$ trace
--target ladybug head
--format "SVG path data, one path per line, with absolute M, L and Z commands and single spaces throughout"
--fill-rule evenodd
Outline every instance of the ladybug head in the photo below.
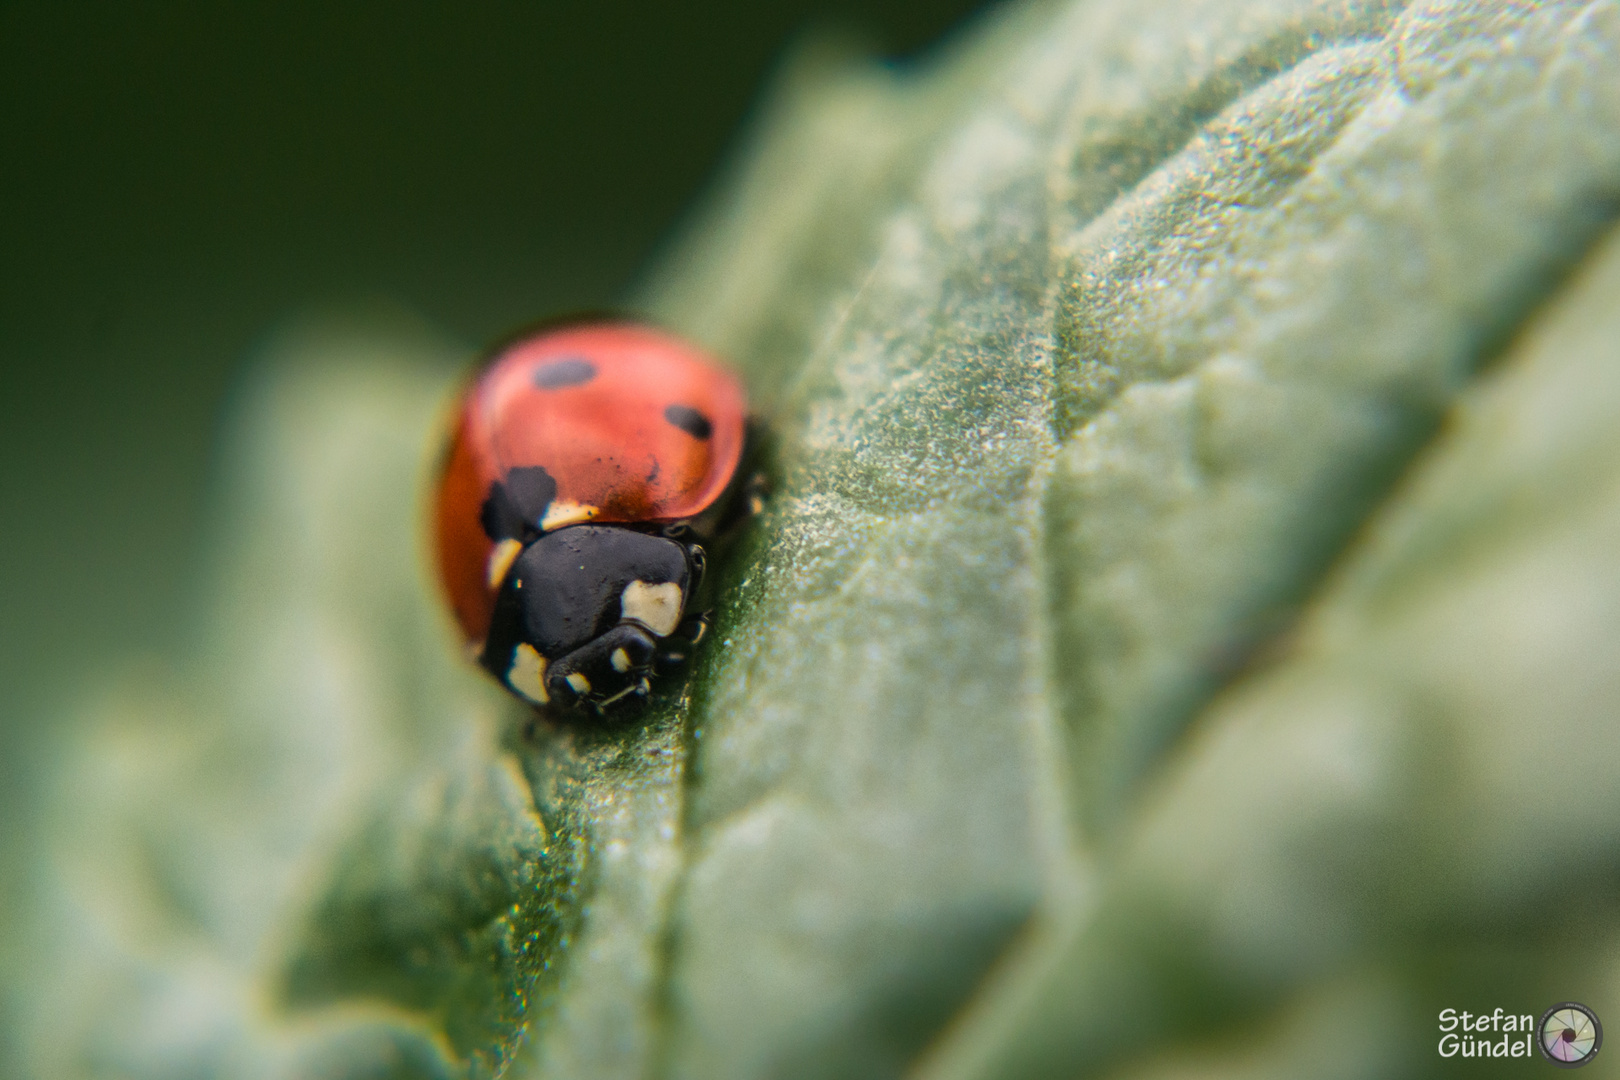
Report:
M 546 533 L 528 543 L 515 558 L 501 583 L 481 663 L 508 687 L 537 706 L 582 706 L 599 710 L 646 697 L 655 663 L 681 659 L 682 653 L 669 639 L 678 635 L 695 640 L 702 628 L 684 617 L 702 572 L 703 550 L 673 530 L 653 534 L 622 526 L 576 525 Z

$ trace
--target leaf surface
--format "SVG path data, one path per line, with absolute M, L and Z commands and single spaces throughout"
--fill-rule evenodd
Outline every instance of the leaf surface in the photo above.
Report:
M 241 416 L 208 613 L 183 668 L 130 681 L 90 712 L 49 815 L 36 944 L 17 953 L 38 990 L 17 1039 L 41 1075 L 727 1077 L 1388 1076 L 1440 1069 L 1430 1018 L 1445 1006 L 1529 1011 L 1600 987 L 1618 923 L 1606 892 L 1620 840 L 1614 746 L 1620 624 L 1617 255 L 1606 235 L 1620 189 L 1620 9 L 1613 3 L 1116 2 L 1003 8 L 920 65 L 885 69 L 816 44 L 787 69 L 731 173 L 645 282 L 636 306 L 735 361 L 769 427 L 770 503 L 718 563 L 718 622 L 694 670 L 631 725 L 602 728 L 537 724 L 460 663 L 419 554 L 419 506 L 458 349 L 396 319 L 285 334 Z

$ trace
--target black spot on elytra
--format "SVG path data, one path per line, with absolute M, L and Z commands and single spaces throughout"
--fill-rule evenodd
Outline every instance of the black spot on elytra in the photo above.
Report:
M 593 379 L 597 372 L 595 365 L 588 360 L 580 357 L 569 357 L 547 363 L 536 369 L 532 377 L 533 384 L 540 389 L 551 390 L 581 385 Z
M 481 508 L 479 521 L 490 540 L 521 539 L 538 531 L 540 521 L 557 492 L 556 482 L 542 466 L 526 466 L 511 469 L 503 480 L 493 484 Z
M 665 419 L 673 425 L 700 440 L 707 440 L 712 435 L 712 424 L 706 416 L 697 410 L 686 406 L 670 405 L 664 411 Z

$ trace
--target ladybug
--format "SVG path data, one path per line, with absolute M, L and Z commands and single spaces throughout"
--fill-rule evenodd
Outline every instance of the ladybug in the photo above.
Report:
M 706 563 L 702 541 L 712 529 L 738 473 L 746 435 L 746 402 L 739 382 L 699 349 L 659 331 L 629 322 L 589 322 L 555 327 L 522 336 L 500 348 L 463 394 L 436 491 L 434 511 L 438 572 L 461 630 L 481 665 L 513 693 L 537 707 L 602 711 L 625 701 L 646 698 L 654 670 L 678 665 L 706 631 L 708 613 L 689 614 Z

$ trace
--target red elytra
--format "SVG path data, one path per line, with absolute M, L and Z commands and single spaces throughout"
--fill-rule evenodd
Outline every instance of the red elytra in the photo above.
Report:
M 467 641 L 478 643 L 487 635 L 498 581 L 490 581 L 490 558 L 496 544 L 482 522 L 484 505 L 496 483 L 504 483 L 514 468 L 541 466 L 557 484 L 554 499 L 532 524 L 535 534 L 587 521 L 595 524 L 676 522 L 699 515 L 719 499 L 735 476 L 745 440 L 746 402 L 740 383 L 705 353 L 672 336 L 634 323 L 593 323 L 547 330 L 504 347 L 465 390 L 437 492 L 434 516 L 439 574 Z

